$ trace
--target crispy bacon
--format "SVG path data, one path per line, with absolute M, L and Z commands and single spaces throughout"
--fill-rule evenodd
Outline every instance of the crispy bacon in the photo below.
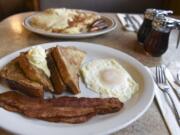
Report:
M 33 118 L 35 118 L 52 122 L 56 122 L 77 123 L 81 123 L 86 121 L 97 114 L 103 114 L 115 112 L 119 111 L 122 107 L 123 105 L 118 99 L 114 98 L 88 98 L 84 97 L 80 98 L 74 97 L 61 97 L 54 99 L 45 100 L 37 98 L 32 98 L 19 93 L 15 91 L 11 91 L 0 94 L 0 106 L 4 108 L 9 111 L 16 112 L 23 114 L 28 117 Z
M 77 107 L 91 107 L 95 108 L 96 112 L 99 114 L 104 114 L 116 112 L 120 110 L 123 106 L 123 103 L 121 102 L 116 98 L 93 98 L 81 97 L 79 98 L 75 97 L 71 97 L 63 96 L 65 97 L 60 97 L 55 99 L 51 99 L 47 100 L 47 101 L 56 106 Z

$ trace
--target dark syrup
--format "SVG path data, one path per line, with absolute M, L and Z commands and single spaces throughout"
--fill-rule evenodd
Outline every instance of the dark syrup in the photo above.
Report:
M 158 57 L 162 55 L 164 53 L 165 53 L 168 48 L 169 38 L 169 36 L 170 32 L 165 33 L 163 32 L 155 31 L 157 30 L 152 29 L 150 33 L 147 37 L 144 43 L 144 47 L 145 51 L 149 53 L 151 56 Z
M 138 40 L 140 43 L 144 43 L 144 42 L 146 38 L 149 34 L 152 28 L 152 20 L 146 19 L 143 21 L 143 23 L 138 32 L 137 36 Z

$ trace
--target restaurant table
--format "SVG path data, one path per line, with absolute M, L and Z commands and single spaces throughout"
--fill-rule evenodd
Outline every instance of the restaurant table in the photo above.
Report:
M 104 14 L 109 16 L 113 18 L 117 22 L 117 26 L 115 30 L 107 34 L 95 37 L 82 39 L 62 39 L 46 37 L 39 35 L 33 33 L 25 29 L 22 25 L 22 23 L 25 17 L 32 14 L 32 12 L 23 13 L 14 15 L 7 18 L 0 22 L 0 58 L 13 52 L 23 48 L 38 44 L 50 42 L 65 41 L 79 41 L 95 43 L 100 44 L 114 48 L 126 53 L 131 56 L 135 58 L 145 65 L 150 67 L 155 66 L 162 63 L 166 64 L 172 61 L 177 60 L 178 56 L 180 59 L 180 53 L 178 53 L 179 49 L 175 50 L 177 34 L 176 31 L 173 31 L 170 36 L 169 47 L 166 53 L 161 57 L 154 57 L 147 55 L 142 46 L 137 41 L 137 37 L 136 33 L 124 31 L 122 28 L 122 26 L 117 17 L 116 14 L 104 13 Z M 120 130 L 112 134 L 115 135 L 168 135 L 170 134 L 161 114 L 155 99 L 151 105 L 144 115 L 126 128 Z M 4 129 L 0 128 L 0 135 L 9 135 L 14 134 Z

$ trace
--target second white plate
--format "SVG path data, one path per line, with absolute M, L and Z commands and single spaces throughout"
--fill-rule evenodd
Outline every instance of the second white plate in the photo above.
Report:
M 32 17 L 38 13 L 34 13 L 36 14 L 29 16 L 24 19 L 23 26 L 28 30 L 37 34 L 38 34 L 50 37 L 61 38 L 72 38 L 70 39 L 74 38 L 72 39 L 77 38 L 83 38 L 92 37 L 108 33 L 109 32 L 110 32 L 115 29 L 117 24 L 116 23 L 112 18 L 104 15 L 101 15 L 102 18 L 107 22 L 109 26 L 105 29 L 94 32 L 81 33 L 77 34 L 69 34 L 59 33 L 49 32 L 41 29 L 37 29 L 37 28 L 31 26 L 30 22 Z

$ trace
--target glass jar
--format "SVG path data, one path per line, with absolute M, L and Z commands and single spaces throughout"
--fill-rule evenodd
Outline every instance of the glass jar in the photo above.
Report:
M 174 12 L 170 10 L 168 11 L 164 10 L 152 9 L 146 9 L 145 13 L 144 14 L 144 20 L 138 32 L 137 36 L 138 40 L 140 43 L 144 43 L 144 42 L 146 38 L 150 32 L 152 28 L 152 20 L 153 20 L 155 16 L 160 15 L 166 15 L 171 14 Z
M 164 15 L 160 15 L 155 17 L 152 23 L 152 29 L 147 37 L 144 42 L 144 48 L 146 52 L 152 56 L 157 57 L 161 56 L 164 52 L 165 53 L 168 48 L 169 38 L 169 37 L 171 30 L 177 27 L 176 24 L 176 20 L 172 18 L 163 16 Z

